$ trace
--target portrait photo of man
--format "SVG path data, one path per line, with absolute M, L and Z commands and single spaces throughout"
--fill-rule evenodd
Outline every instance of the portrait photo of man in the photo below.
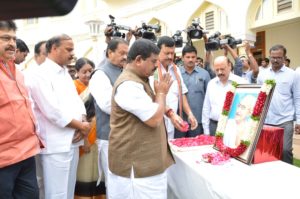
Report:
M 241 140 L 243 140 L 249 137 L 250 129 L 250 117 L 257 99 L 258 94 L 256 93 L 247 93 L 239 92 L 235 94 L 230 111 L 228 117 L 226 128 L 224 134 L 224 139 L 223 137 L 224 144 L 230 147 L 235 148 L 240 144 Z

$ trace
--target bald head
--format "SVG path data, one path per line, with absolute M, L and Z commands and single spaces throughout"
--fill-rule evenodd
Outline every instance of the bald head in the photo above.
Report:
M 213 66 L 214 71 L 218 77 L 220 81 L 224 84 L 227 83 L 231 69 L 230 67 L 228 58 L 224 56 L 219 56 L 215 58 Z

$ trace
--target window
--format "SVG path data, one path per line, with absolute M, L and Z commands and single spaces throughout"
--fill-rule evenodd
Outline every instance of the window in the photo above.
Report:
M 213 30 L 214 28 L 214 11 L 210 11 L 210 12 L 205 13 L 205 24 L 206 30 Z
M 261 20 L 265 19 L 272 18 L 272 8 L 271 10 L 273 3 L 272 5 L 272 0 L 262 0 L 260 5 L 256 14 L 255 20 L 258 21 L 256 20 Z
M 292 0 L 277 0 L 277 12 L 279 13 L 293 9 L 292 8 Z

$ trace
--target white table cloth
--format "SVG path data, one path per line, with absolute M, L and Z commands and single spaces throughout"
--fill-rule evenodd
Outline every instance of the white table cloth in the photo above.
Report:
M 299 199 L 300 197 L 299 185 L 300 177 L 300 169 L 295 166 L 287 164 L 281 161 L 276 161 L 250 165 L 245 164 L 237 160 L 232 159 L 227 163 L 223 165 L 213 165 L 201 161 L 202 154 L 216 151 L 210 146 L 204 146 L 197 150 L 184 152 L 173 152 L 176 163 L 168 169 L 168 198 L 177 199 L 248 199 Z

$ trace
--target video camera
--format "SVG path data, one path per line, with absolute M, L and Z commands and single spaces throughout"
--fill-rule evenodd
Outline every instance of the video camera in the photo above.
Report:
M 205 49 L 208 51 L 214 51 L 219 49 L 220 47 L 220 39 L 221 41 L 220 37 L 221 33 L 217 31 L 218 32 L 216 32 L 209 37 L 207 43 L 205 43 Z
M 150 24 L 142 23 L 142 27 L 137 29 L 136 33 L 135 31 L 134 34 L 135 36 L 140 37 L 151 40 L 151 41 L 156 42 L 156 38 L 155 33 L 160 33 L 159 32 L 161 31 L 161 26 L 159 24 L 155 25 Z M 154 34 L 153 29 L 155 32 Z
M 132 29 L 128 26 L 120 25 L 117 25 L 115 22 L 115 17 L 111 15 L 109 15 L 109 17 L 111 21 L 111 23 L 106 26 L 111 26 L 112 28 L 112 33 L 111 31 L 108 35 L 107 33 L 106 36 L 116 37 L 120 37 L 125 38 L 125 33 L 120 32 L 120 30 L 124 30 L 129 31 Z
M 202 27 L 200 25 L 199 18 L 195 18 L 197 19 L 193 19 L 192 23 L 193 24 L 189 26 L 186 30 L 188 38 L 188 40 L 193 39 L 200 39 L 204 36 L 202 35 L 207 33 L 209 32 L 204 31 Z
M 175 43 L 175 47 L 182 47 L 183 45 L 183 37 L 181 35 L 182 31 L 179 30 L 178 29 L 172 37 L 174 39 Z
M 242 43 L 242 40 L 240 39 L 236 39 L 233 37 L 229 35 L 225 35 L 222 39 L 221 37 L 221 33 L 219 32 L 215 32 L 214 34 L 209 37 L 207 43 L 205 43 L 205 49 L 208 51 L 216 51 L 214 50 L 222 49 L 222 45 L 227 44 L 233 49 L 237 47 L 235 46 Z

